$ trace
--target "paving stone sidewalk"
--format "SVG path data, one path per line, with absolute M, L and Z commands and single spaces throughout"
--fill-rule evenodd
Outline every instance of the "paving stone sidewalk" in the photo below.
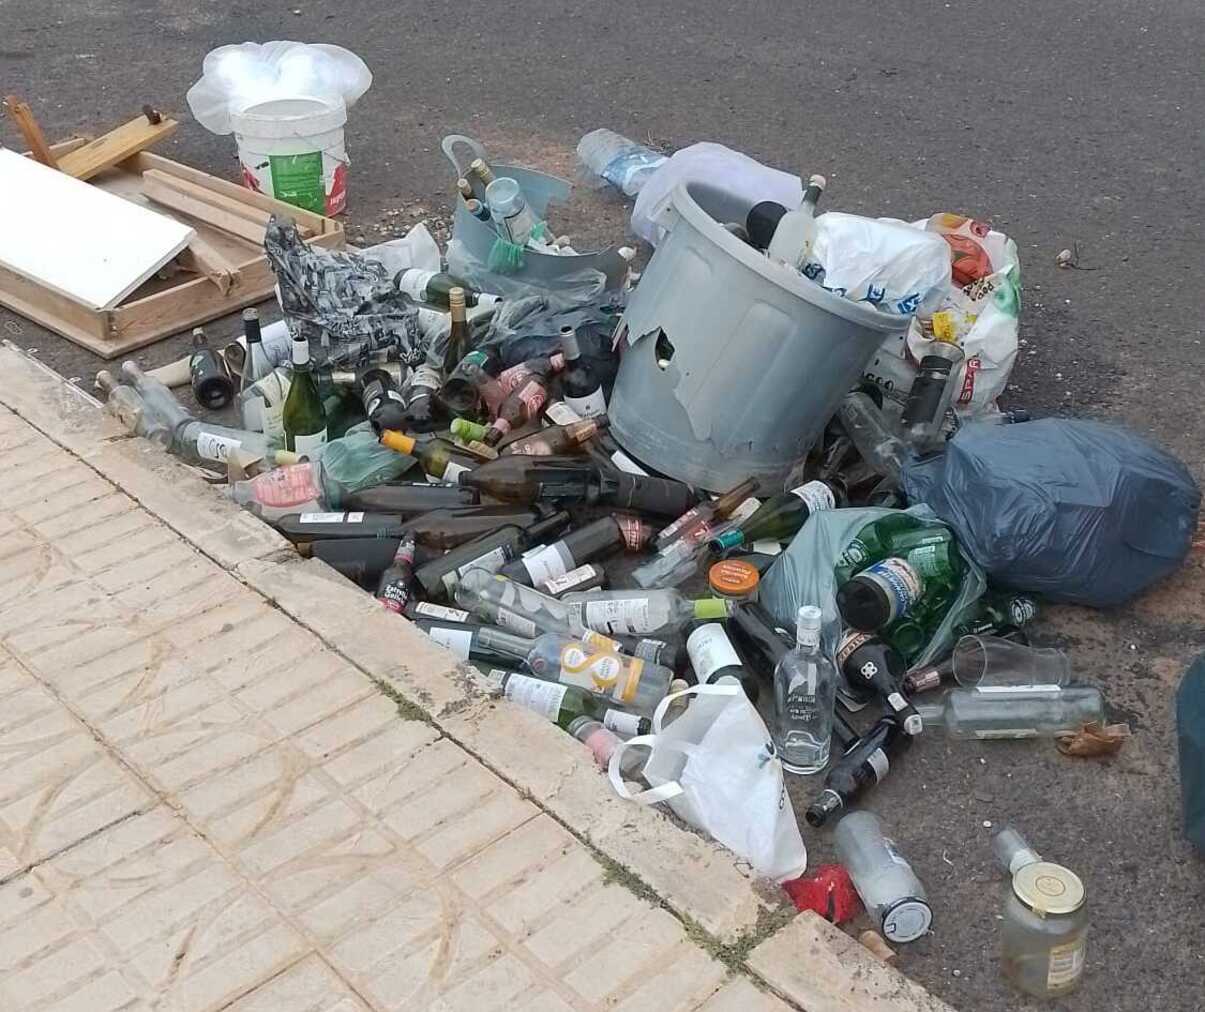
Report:
M 913 1012 L 948 1008 L 817 918 L 782 916 L 724 850 L 612 795 L 582 749 L 545 721 L 472 690 L 468 668 L 319 564 L 297 559 L 268 528 L 223 500 L 181 466 L 123 433 L 86 396 L 10 348 L 0 348 L 6 382 L 0 397 L 0 528 L 0 1008 L 5 1012 L 156 1010 L 160 1012 L 351 1012 L 355 1010 L 700 1010 L 704 1012 Z

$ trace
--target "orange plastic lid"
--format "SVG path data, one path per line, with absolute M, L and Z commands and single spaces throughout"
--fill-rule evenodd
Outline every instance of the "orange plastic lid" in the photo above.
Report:
M 756 567 L 740 560 L 726 560 L 715 563 L 709 570 L 709 584 L 713 592 L 720 596 L 731 597 L 742 597 L 750 595 L 758 586 L 760 577 Z

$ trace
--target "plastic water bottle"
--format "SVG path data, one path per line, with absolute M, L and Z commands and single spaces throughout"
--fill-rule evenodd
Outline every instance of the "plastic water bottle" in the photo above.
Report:
M 668 160 L 665 156 L 608 129 L 603 128 L 592 131 L 581 138 L 577 148 L 578 157 L 589 173 L 613 185 L 629 196 L 636 196 L 652 173 Z

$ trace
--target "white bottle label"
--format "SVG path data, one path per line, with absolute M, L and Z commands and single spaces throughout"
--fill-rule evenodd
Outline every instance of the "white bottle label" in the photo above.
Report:
M 414 613 L 420 616 L 455 622 L 466 622 L 471 620 L 470 613 L 463 610 L 428 602 L 420 602 L 414 606 Z
M 603 725 L 616 734 L 628 737 L 637 735 L 639 731 L 640 717 L 638 715 L 612 709 L 608 709 L 604 715 Z
M 444 482 L 457 483 L 460 474 L 469 472 L 471 468 L 453 461 L 448 461 L 442 478 L 434 480 Z
M 248 395 L 241 401 L 241 415 L 244 428 L 250 431 L 257 432 L 264 431 L 264 420 L 266 405 L 265 397 L 255 395 L 248 388 Z
M 650 621 L 650 600 L 646 597 L 625 599 L 575 602 L 576 605 L 581 605 L 581 622 L 585 627 L 608 634 L 630 634 L 651 632 Z
M 752 543 L 750 547 L 752 552 L 762 554 L 774 556 L 782 553 L 782 547 L 779 542 L 770 540 L 759 540 Z
M 434 272 L 411 268 L 402 272 L 398 279 L 398 290 L 418 301 L 426 301 L 426 288 L 429 281 L 434 276 Z
M 749 497 L 738 505 L 729 516 L 728 521 L 734 523 L 739 523 L 747 519 L 757 512 L 761 505 L 760 501 L 754 497 Z
M 299 524 L 319 524 L 348 522 L 355 523 L 362 521 L 363 513 L 349 514 L 341 512 L 306 512 L 299 515 Z
M 648 472 L 644 469 L 625 453 L 621 450 L 616 450 L 611 455 L 611 461 L 618 469 L 627 473 L 636 475 L 647 476 Z
M 1085 940 L 1083 935 L 1065 944 L 1052 947 L 1049 951 L 1049 960 L 1047 978 L 1047 989 L 1063 988 L 1077 980 L 1082 974 L 1085 961 L 1084 944 Z
M 564 576 L 568 570 L 568 562 L 561 546 L 555 543 L 547 546 L 542 546 L 525 555 L 522 559 L 523 565 L 535 585 Z
M 569 571 L 560 576 L 543 581 L 542 590 L 548 594 L 554 596 L 571 589 L 579 583 L 584 582 L 594 576 L 594 567 L 589 563 Z
M 726 634 L 722 626 L 716 623 L 709 623 L 699 627 L 688 637 L 687 644 L 688 654 L 697 679 L 700 684 L 708 683 L 715 672 L 726 666 L 741 667 L 741 662 Z
M 452 572 L 444 574 L 442 580 L 449 593 L 453 591 L 460 577 L 471 570 L 480 569 L 495 575 L 509 559 L 506 549 L 500 546 L 464 564 Z
M 285 438 L 283 419 L 283 400 L 269 405 L 265 402 L 262 413 L 262 431 L 268 443 L 284 446 Z
M 203 432 L 198 435 L 197 442 L 197 454 L 204 459 L 222 463 L 227 461 L 229 452 L 240 448 L 242 444 L 240 440 L 211 433 Z
M 538 632 L 535 622 L 524 616 L 505 608 L 499 608 L 495 620 L 498 626 L 526 638 L 534 638 Z
M 512 675 L 507 681 L 504 694 L 507 699 L 533 711 L 552 721 L 556 721 L 567 689 L 566 685 L 521 675 Z
M 462 659 L 469 660 L 473 634 L 472 630 L 462 630 L 443 628 L 435 628 L 428 631 L 428 636 L 433 640 L 443 645 Z
M 567 396 L 563 399 L 566 405 L 583 418 L 590 418 L 605 415 L 607 408 L 605 397 L 600 387 L 585 397 L 577 398 Z
M 897 558 L 889 558 L 876 563 L 862 572 L 859 576 L 875 581 L 886 594 L 889 604 L 889 616 L 884 626 L 909 611 L 923 595 L 923 581 L 920 575 L 904 560 Z
M 297 434 L 293 436 L 294 452 L 300 455 L 307 455 L 327 443 L 327 431 L 324 427 L 320 432 L 308 434 Z
M 810 513 L 826 510 L 831 510 L 835 508 L 835 501 L 831 488 L 819 481 L 811 481 L 801 486 L 791 490 L 791 494 L 799 498 L 807 507 Z
M 556 424 L 563 425 L 583 420 L 582 416 L 577 413 L 566 401 L 557 401 L 548 405 L 545 410 L 545 416 Z

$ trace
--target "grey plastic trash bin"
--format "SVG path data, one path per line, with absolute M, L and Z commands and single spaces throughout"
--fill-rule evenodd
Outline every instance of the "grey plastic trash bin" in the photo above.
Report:
M 652 258 L 624 313 L 619 333 L 626 344 L 609 408 L 612 433 L 629 453 L 660 472 L 709 490 L 727 490 L 749 476 L 758 478 L 765 493 L 779 488 L 794 462 L 806 453 L 885 337 L 906 330 L 909 322 L 835 296 L 784 265 L 776 264 L 725 230 L 719 222 L 744 220 L 749 205 L 706 183 L 689 183 L 676 188 L 667 214 L 669 233 Z

